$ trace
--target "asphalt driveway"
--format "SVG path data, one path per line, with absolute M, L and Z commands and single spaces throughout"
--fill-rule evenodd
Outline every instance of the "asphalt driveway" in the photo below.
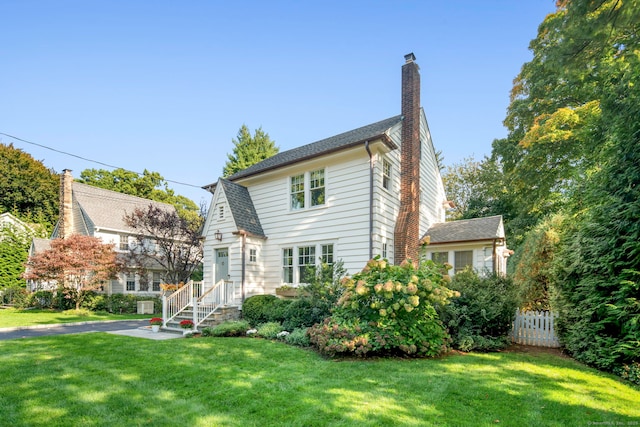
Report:
M 4 340 L 24 338 L 29 338 L 41 336 L 68 334 L 91 332 L 109 332 L 129 330 L 133 331 L 138 330 L 142 327 L 148 325 L 148 319 L 142 319 L 140 320 L 108 321 L 100 321 L 64 324 L 46 325 L 41 325 L 25 327 L 5 328 L 0 328 L 0 340 Z

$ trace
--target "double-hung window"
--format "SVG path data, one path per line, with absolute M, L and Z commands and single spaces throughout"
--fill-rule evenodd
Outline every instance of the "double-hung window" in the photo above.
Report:
M 291 184 L 290 188 L 291 200 L 291 209 L 294 210 L 303 209 L 305 206 L 305 189 L 304 182 L 305 178 L 304 174 L 291 177 Z
M 129 250 L 129 240 L 127 235 L 120 235 L 119 238 L 119 249 L 124 251 Z
M 324 205 L 326 200 L 325 169 L 320 169 L 293 176 L 290 177 L 289 193 L 290 193 L 290 210 L 299 210 L 304 208 Z
M 383 159 L 382 162 L 382 185 L 384 189 L 390 190 L 391 172 L 391 164 L 387 159 Z
M 283 248 L 283 283 L 294 283 L 294 267 L 293 248 Z
M 313 171 L 310 174 L 310 200 L 311 198 L 310 206 L 317 206 L 325 204 L 325 186 L 324 169 L 319 170 Z
M 126 274 L 126 290 L 129 291 L 135 291 L 135 274 L 130 272 Z
M 299 280 L 300 283 L 308 283 L 309 280 L 313 273 L 312 269 L 310 267 L 315 267 L 315 246 L 305 246 L 298 248 L 298 258 Z

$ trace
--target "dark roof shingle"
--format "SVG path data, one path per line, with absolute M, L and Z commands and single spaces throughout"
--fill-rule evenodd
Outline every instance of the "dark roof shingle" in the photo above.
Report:
M 431 244 L 486 240 L 490 240 L 504 238 L 504 231 L 502 225 L 502 215 L 487 217 L 453 221 L 433 224 L 424 235 L 429 236 Z
M 223 189 L 236 225 L 239 231 L 244 231 L 258 237 L 266 238 L 250 195 L 248 189 L 243 186 L 221 178 L 219 181 Z
M 232 181 L 237 179 L 254 175 L 266 171 L 343 149 L 365 141 L 383 137 L 389 129 L 398 123 L 402 120 L 402 116 L 399 115 L 343 133 L 299 147 L 279 153 L 230 176 L 226 178 Z M 387 140 L 386 142 L 396 148 L 391 140 Z M 212 184 L 205 187 L 210 187 L 215 184 Z

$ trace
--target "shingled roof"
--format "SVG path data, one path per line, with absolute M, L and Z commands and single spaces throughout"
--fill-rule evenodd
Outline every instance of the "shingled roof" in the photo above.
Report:
M 245 231 L 253 236 L 266 238 L 250 195 L 248 189 L 243 186 L 221 178 L 219 181 L 224 191 L 235 223 L 239 231 Z
M 464 242 L 500 239 L 504 238 L 504 228 L 502 224 L 502 215 L 488 217 L 453 221 L 433 224 L 424 235 L 430 237 L 430 244 Z
M 83 183 L 73 182 L 72 187 L 74 219 L 74 232 L 87 235 L 92 235 L 94 230 L 98 228 L 120 231 L 135 231 L 124 222 L 124 214 L 130 214 L 136 209 L 147 209 L 150 204 L 157 206 L 164 210 L 175 211 L 175 207 L 172 205 L 91 186 Z
M 393 117 L 346 132 L 318 141 L 289 150 L 281 152 L 273 156 L 236 173 L 226 178 L 231 181 L 261 173 L 272 169 L 276 169 L 294 163 L 348 148 L 368 140 L 370 141 L 381 138 L 392 148 L 398 148 L 388 136 L 387 131 L 402 120 L 402 116 L 398 115 Z M 203 187 L 208 189 L 214 187 L 215 183 Z

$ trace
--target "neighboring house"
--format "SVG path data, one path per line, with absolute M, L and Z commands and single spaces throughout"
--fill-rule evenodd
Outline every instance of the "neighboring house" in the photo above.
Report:
M 60 198 L 60 212 L 58 221 L 52 234 L 51 239 L 61 238 L 75 234 L 98 237 L 105 243 L 113 243 L 117 252 L 124 255 L 129 252 L 129 246 L 135 242 L 134 235 L 137 233 L 124 222 L 124 216 L 131 213 L 137 208 L 146 210 L 150 204 L 160 207 L 164 210 L 175 211 L 174 206 L 80 183 L 74 181 L 70 170 L 64 170 L 61 175 Z M 118 279 L 110 281 L 104 290 L 107 294 L 124 293 L 161 294 L 160 284 L 164 282 L 165 271 L 158 265 L 148 267 L 148 274 L 142 275 L 136 273 L 133 269 L 129 272 L 122 273 Z M 31 246 L 30 255 L 50 248 L 50 239 L 34 239 Z M 47 285 L 39 283 L 30 283 L 32 291 Z
M 514 252 L 507 248 L 502 217 L 498 215 L 489 217 L 454 221 L 434 224 L 427 230 L 426 235 L 429 239 L 429 244 L 423 248 L 427 258 L 439 263 L 448 263 L 453 267 L 449 272 L 450 276 L 469 267 L 482 275 L 494 273 L 502 275 L 506 275 L 507 259 Z
M 10 213 L 2 213 L 0 216 L 0 239 L 4 230 L 11 230 L 18 233 L 22 233 L 30 235 L 36 234 L 35 228 L 19 219 Z
M 371 257 L 379 256 L 398 264 L 407 258 L 417 260 L 420 253 L 420 240 L 434 224 L 444 222 L 447 202 L 434 148 L 424 112 L 420 105 L 420 77 L 414 54 L 408 54 L 402 69 L 402 107 L 399 115 L 294 149 L 285 151 L 205 187 L 214 194 L 203 231 L 204 243 L 204 289 L 210 288 L 222 279 L 242 284 L 242 297 L 273 292 L 278 286 L 304 284 L 306 267 L 320 262 L 333 263 L 341 259 L 350 275 L 360 271 Z

